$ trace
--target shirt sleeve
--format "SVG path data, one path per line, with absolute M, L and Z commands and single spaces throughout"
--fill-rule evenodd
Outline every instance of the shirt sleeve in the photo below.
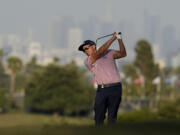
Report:
M 91 71 L 92 67 L 92 61 L 90 55 L 89 57 L 85 59 L 84 63 L 89 70 Z
M 109 51 L 107 56 L 110 58 L 113 58 L 113 56 L 116 50 L 112 49 L 109 49 L 111 50 L 107 50 Z

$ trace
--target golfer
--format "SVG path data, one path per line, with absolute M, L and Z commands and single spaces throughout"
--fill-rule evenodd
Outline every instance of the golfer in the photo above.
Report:
M 115 123 L 117 119 L 117 114 L 118 110 L 121 100 L 122 90 L 122 86 L 119 72 L 115 62 L 115 59 L 119 59 L 126 56 L 126 50 L 123 43 L 122 39 L 121 34 L 117 34 L 116 31 L 111 38 L 103 45 L 102 45 L 97 51 L 95 42 L 88 40 L 84 41 L 82 45 L 80 45 L 78 49 L 79 51 L 83 51 L 88 57 L 86 58 L 84 62 L 88 69 L 92 72 L 94 76 L 94 80 L 98 85 L 97 91 L 95 99 L 94 109 L 95 113 L 95 121 L 96 125 L 102 125 L 104 122 L 106 112 L 108 109 L 108 123 Z M 108 48 L 112 45 L 111 44 L 117 39 L 118 41 L 120 50 L 114 50 Z

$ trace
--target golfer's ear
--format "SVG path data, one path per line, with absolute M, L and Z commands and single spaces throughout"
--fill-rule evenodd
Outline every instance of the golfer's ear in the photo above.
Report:
M 96 47 L 97 46 L 93 45 L 93 48 L 96 49 Z

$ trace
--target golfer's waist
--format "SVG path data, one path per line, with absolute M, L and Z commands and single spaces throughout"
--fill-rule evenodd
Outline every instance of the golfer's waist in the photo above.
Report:
M 103 84 L 98 84 L 98 87 L 101 88 L 111 87 L 121 85 L 121 82 L 117 82 L 115 83 Z

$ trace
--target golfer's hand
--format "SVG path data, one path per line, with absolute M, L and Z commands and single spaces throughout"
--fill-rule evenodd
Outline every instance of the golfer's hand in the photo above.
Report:
M 115 39 L 113 40 L 117 39 L 117 33 L 115 31 L 112 38 Z
M 122 39 L 122 37 L 121 33 L 116 32 L 116 35 L 117 39 Z

